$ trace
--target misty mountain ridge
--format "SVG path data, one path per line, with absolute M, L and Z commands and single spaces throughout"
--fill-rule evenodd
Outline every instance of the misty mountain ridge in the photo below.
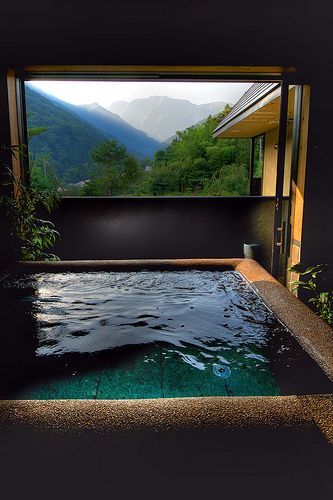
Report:
M 188 100 L 171 98 L 166 96 L 151 96 L 147 98 L 140 98 L 129 102 L 125 101 L 117 101 L 111 104 L 109 108 L 112 113 L 118 114 L 121 118 L 134 127 L 143 131 L 151 137 L 159 141 L 168 143 L 172 137 L 174 137 L 177 131 L 181 131 L 204 120 L 210 115 L 215 115 L 223 110 L 227 103 L 223 101 L 213 102 L 202 104 L 195 104 Z
M 52 163 L 56 169 L 57 175 L 63 178 L 67 170 L 86 163 L 90 161 L 90 151 L 99 143 L 106 140 L 106 136 L 101 132 L 77 117 L 62 106 L 50 99 L 47 95 L 39 93 L 27 85 L 25 90 L 27 113 L 27 122 L 28 128 L 41 127 L 46 127 L 46 131 L 29 139 L 29 150 L 32 155 L 49 155 Z
M 123 101 L 119 101 L 112 106 L 121 114 L 131 114 L 133 109 L 133 102 L 140 112 L 138 117 L 146 128 L 150 124 L 151 129 L 155 127 L 156 133 L 167 139 L 162 142 L 149 136 L 146 132 L 130 124 L 123 118 L 116 113 L 108 110 L 96 102 L 82 105 L 73 105 L 27 84 L 26 89 L 27 119 L 29 127 L 47 127 L 46 131 L 39 136 L 33 137 L 29 142 L 29 147 L 31 154 L 44 155 L 49 155 L 51 164 L 56 168 L 57 175 L 64 179 L 83 180 L 86 174 L 83 167 L 91 162 L 90 151 L 100 142 L 107 139 L 114 139 L 126 146 L 128 153 L 134 155 L 137 159 L 153 158 L 155 152 L 166 148 L 177 136 L 177 131 L 183 130 L 189 126 L 196 126 L 210 115 L 214 115 L 224 108 L 225 103 L 209 103 L 201 105 L 196 105 L 187 100 L 175 99 L 164 96 L 153 96 L 146 99 L 138 99 L 130 103 Z M 68 171 L 77 170 L 73 178 L 74 174 Z M 82 165 L 82 173 L 78 169 Z
M 45 98 L 59 109 L 60 108 L 70 113 L 78 119 L 94 128 L 95 132 L 98 132 L 108 139 L 114 139 L 126 146 L 128 152 L 140 159 L 147 157 L 153 157 L 154 153 L 165 146 L 158 141 L 150 137 L 144 132 L 137 129 L 125 121 L 118 115 L 109 111 L 105 108 L 96 103 L 80 105 L 75 105 L 64 101 L 43 91 L 27 85 L 26 88 L 37 94 Z M 40 119 L 43 124 L 43 117 L 41 114 Z
M 148 157 L 152 157 L 156 151 L 160 150 L 163 146 L 160 142 L 154 139 L 144 132 L 128 123 L 118 115 L 109 111 L 97 103 L 82 105 L 69 105 L 71 110 L 82 119 L 104 134 L 108 139 L 115 139 L 126 146 L 129 152 L 140 158 Z

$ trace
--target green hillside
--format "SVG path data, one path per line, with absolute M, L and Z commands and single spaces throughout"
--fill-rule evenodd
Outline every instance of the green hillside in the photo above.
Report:
M 230 107 L 226 106 L 224 111 L 213 117 L 209 116 L 203 123 L 188 128 L 184 131 L 178 132 L 177 136 L 166 149 L 156 153 L 151 167 L 151 171 L 147 173 L 138 189 L 138 194 L 146 194 L 160 196 L 166 195 L 189 196 L 236 196 L 249 194 L 250 139 L 213 139 L 213 131 L 221 120 L 229 111 Z M 255 154 L 255 174 L 260 173 L 261 163 L 258 150 Z
M 31 154 L 45 155 L 49 155 L 48 164 L 55 169 L 57 174 L 60 178 L 64 178 L 67 170 L 67 180 L 75 182 L 84 178 L 84 170 L 83 165 L 90 161 L 89 155 L 91 150 L 99 143 L 105 139 L 105 136 L 87 123 L 82 121 L 65 110 L 26 86 L 26 98 L 27 118 L 28 128 L 41 127 L 48 128 L 42 134 L 32 137 L 29 141 L 29 149 Z M 72 179 L 69 169 L 82 166 L 82 171 L 81 179 L 77 179 L 80 169 L 73 173 Z
M 213 131 L 226 113 L 231 109 L 227 105 L 225 110 L 214 117 L 210 116 L 201 124 L 190 127 L 182 132 L 178 132 L 177 136 L 166 149 L 158 151 L 152 161 L 148 161 L 144 170 L 129 164 L 126 168 L 118 169 L 122 174 L 119 179 L 123 179 L 122 175 L 126 172 L 129 180 L 126 185 L 115 180 L 112 195 L 157 196 L 245 196 L 249 194 L 250 180 L 249 175 L 250 153 L 250 139 L 213 139 Z M 108 153 L 104 152 L 99 155 L 100 169 L 96 176 L 80 190 L 77 195 L 92 195 L 96 196 L 109 195 L 105 190 L 105 181 L 108 165 Z M 254 176 L 260 178 L 262 167 L 262 156 L 259 142 L 255 144 L 254 167 Z M 112 177 L 118 172 L 112 165 L 107 176 Z

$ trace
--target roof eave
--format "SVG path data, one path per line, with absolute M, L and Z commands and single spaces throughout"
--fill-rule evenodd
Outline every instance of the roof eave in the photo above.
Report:
M 222 133 L 226 132 L 226 131 L 252 114 L 253 114 L 259 109 L 265 106 L 280 96 L 280 87 L 277 87 L 270 92 L 266 96 L 258 98 L 250 107 L 244 110 L 239 114 L 229 120 L 230 121 L 226 120 L 223 124 L 223 121 L 213 132 L 213 137 L 216 138 L 220 137 Z

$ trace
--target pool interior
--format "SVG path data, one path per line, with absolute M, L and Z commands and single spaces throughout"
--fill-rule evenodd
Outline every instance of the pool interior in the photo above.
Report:
M 242 396 L 332 393 L 332 383 L 320 368 L 305 352 L 291 334 L 275 317 L 240 274 L 235 271 L 144 271 L 138 272 L 106 272 L 15 274 L 3 276 L 0 285 L 3 320 L 1 332 L 0 375 L 0 398 L 5 399 L 126 399 L 216 396 Z

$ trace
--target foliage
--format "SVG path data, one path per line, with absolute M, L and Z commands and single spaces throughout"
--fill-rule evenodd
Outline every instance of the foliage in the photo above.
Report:
M 123 168 L 121 174 L 121 178 L 122 192 L 127 195 L 131 190 L 132 186 L 140 182 L 142 175 L 142 171 L 139 166 L 138 162 L 135 157 L 128 155 L 124 159 Z
M 28 134 L 29 146 L 30 151 L 37 151 L 41 155 L 47 155 L 49 158 L 49 165 L 53 165 L 54 173 L 62 180 L 68 169 L 75 168 L 89 162 L 89 153 L 97 144 L 105 139 L 104 134 L 63 108 L 55 104 L 45 97 L 27 87 L 26 86 L 27 118 L 28 129 L 36 131 L 44 131 L 36 134 L 32 133 Z M 73 179 L 68 178 L 68 182 L 77 182 Z M 78 180 L 82 180 L 81 176 Z
M 225 196 L 244 195 L 248 194 L 249 182 L 249 174 L 248 170 L 250 150 L 250 141 L 246 139 L 213 139 L 213 131 L 221 120 L 230 109 L 227 105 L 223 112 L 214 117 L 210 116 L 200 125 L 190 127 L 181 132 L 177 132 L 177 137 L 165 150 L 159 151 L 155 155 L 152 172 L 150 172 L 146 187 L 154 195 L 170 194 L 177 195 L 202 195 Z
M 127 153 L 126 147 L 115 140 L 101 140 L 91 147 L 86 162 L 79 161 L 75 164 L 68 162 L 63 154 L 59 156 L 59 149 L 72 152 L 78 148 L 77 137 L 82 135 L 82 131 L 77 129 L 76 137 L 67 134 L 62 115 L 67 112 L 59 108 L 54 121 L 47 106 L 47 99 L 30 92 L 29 97 L 30 101 L 29 108 L 32 113 L 30 121 L 38 132 L 31 134 L 32 142 L 29 148 L 36 147 L 41 154 L 37 155 L 31 167 L 32 185 L 42 189 L 60 189 L 63 195 L 76 196 L 116 196 L 120 195 L 177 196 L 240 196 L 249 194 L 250 139 L 213 139 L 213 131 L 231 108 L 227 105 L 222 112 L 215 116 L 210 116 L 204 121 L 183 131 L 177 132 L 175 139 L 166 148 L 156 152 L 153 160 L 140 161 Z M 43 104 L 46 120 L 42 127 L 38 127 L 35 118 L 33 100 L 38 98 L 39 105 Z M 260 143 L 255 142 L 255 174 L 260 176 L 261 160 Z M 54 125 L 68 135 L 62 141 L 53 144 L 52 137 Z M 86 151 L 89 141 L 85 139 L 84 147 L 80 142 L 80 148 Z M 36 141 L 44 139 L 44 146 L 41 150 Z M 57 162 L 53 160 L 54 150 L 58 151 Z M 42 139 L 39 139 L 40 131 L 44 133 Z
M 258 178 L 262 177 L 263 171 L 262 173 L 263 165 L 264 143 L 264 135 L 262 135 L 254 138 L 254 161 L 253 159 L 254 165 L 253 174 L 254 178 Z
M 249 165 L 250 142 L 246 140 L 233 139 L 219 140 L 213 138 L 213 131 L 230 108 L 226 107 L 225 111 L 214 117 L 209 117 L 201 124 L 191 127 L 181 132 L 177 132 L 177 136 L 167 148 L 156 152 L 151 172 L 144 172 L 141 178 L 141 182 L 137 185 L 135 195 L 175 195 L 179 196 L 196 195 L 230 196 L 248 194 L 249 182 L 248 163 Z
M 318 275 L 324 270 L 326 266 L 325 264 L 321 264 L 309 267 L 308 267 L 300 263 L 289 268 L 288 270 L 298 274 L 302 279 L 290 282 L 293 289 L 301 289 L 308 290 L 311 296 L 307 301 L 315 306 L 318 316 L 331 326 L 333 326 L 333 291 L 320 291 L 318 285 Z
M 6 214 L 9 221 L 9 231 L 15 257 L 22 260 L 59 260 L 56 255 L 47 252 L 55 242 L 59 233 L 56 231 L 52 222 L 42 219 L 37 216 L 37 211 L 42 205 L 49 213 L 59 201 L 59 195 L 54 191 L 44 191 L 36 187 L 27 187 L 16 177 L 8 167 L 5 167 L 8 177 L 6 184 L 7 188 L 11 188 L 16 185 L 17 195 L 11 190 L 12 193 L 0 196 L 0 203 L 4 205 Z M 11 148 L 11 152 L 15 156 L 16 152 L 15 148 Z
M 34 137 L 38 136 L 47 130 L 47 127 L 43 126 L 45 127 L 34 127 L 28 128 L 28 141 L 30 140 Z
M 116 140 L 105 140 L 97 145 L 92 151 L 90 155 L 93 161 L 103 167 L 104 194 L 108 196 L 112 196 L 112 189 L 118 185 L 119 181 L 119 177 L 124 159 L 126 155 L 126 147 L 122 145 L 118 144 Z
M 40 155 L 36 157 L 31 157 L 29 162 L 30 166 L 30 182 L 31 186 L 36 188 L 42 191 L 50 192 L 59 189 L 60 183 L 56 175 L 55 170 L 50 161 L 49 155 Z
M 208 195 L 219 196 L 240 196 L 248 194 L 248 173 L 245 165 L 230 164 L 223 167 L 213 175 L 213 177 L 205 182 L 203 193 Z
M 93 178 L 83 190 L 85 193 L 93 188 L 93 192 L 98 192 L 107 196 L 111 196 L 118 193 L 128 193 L 132 184 L 136 182 L 139 178 L 141 173 L 139 167 L 138 161 L 132 156 L 127 153 L 125 146 L 120 144 L 115 140 L 105 140 L 98 144 L 91 152 L 91 157 L 97 166 Z
M 147 176 L 146 183 L 146 193 L 155 196 L 160 196 L 170 194 L 182 189 L 179 186 L 179 174 L 176 170 L 169 166 L 164 164 L 160 164 L 160 165 L 153 169 L 151 173 Z
M 60 184 L 58 179 L 51 159 L 50 154 L 38 154 L 30 148 L 29 153 L 29 163 L 30 185 L 43 191 L 53 191 L 59 188 Z M 31 138 L 39 136 L 47 131 L 47 127 L 31 127 L 27 129 L 29 146 L 30 144 Z

